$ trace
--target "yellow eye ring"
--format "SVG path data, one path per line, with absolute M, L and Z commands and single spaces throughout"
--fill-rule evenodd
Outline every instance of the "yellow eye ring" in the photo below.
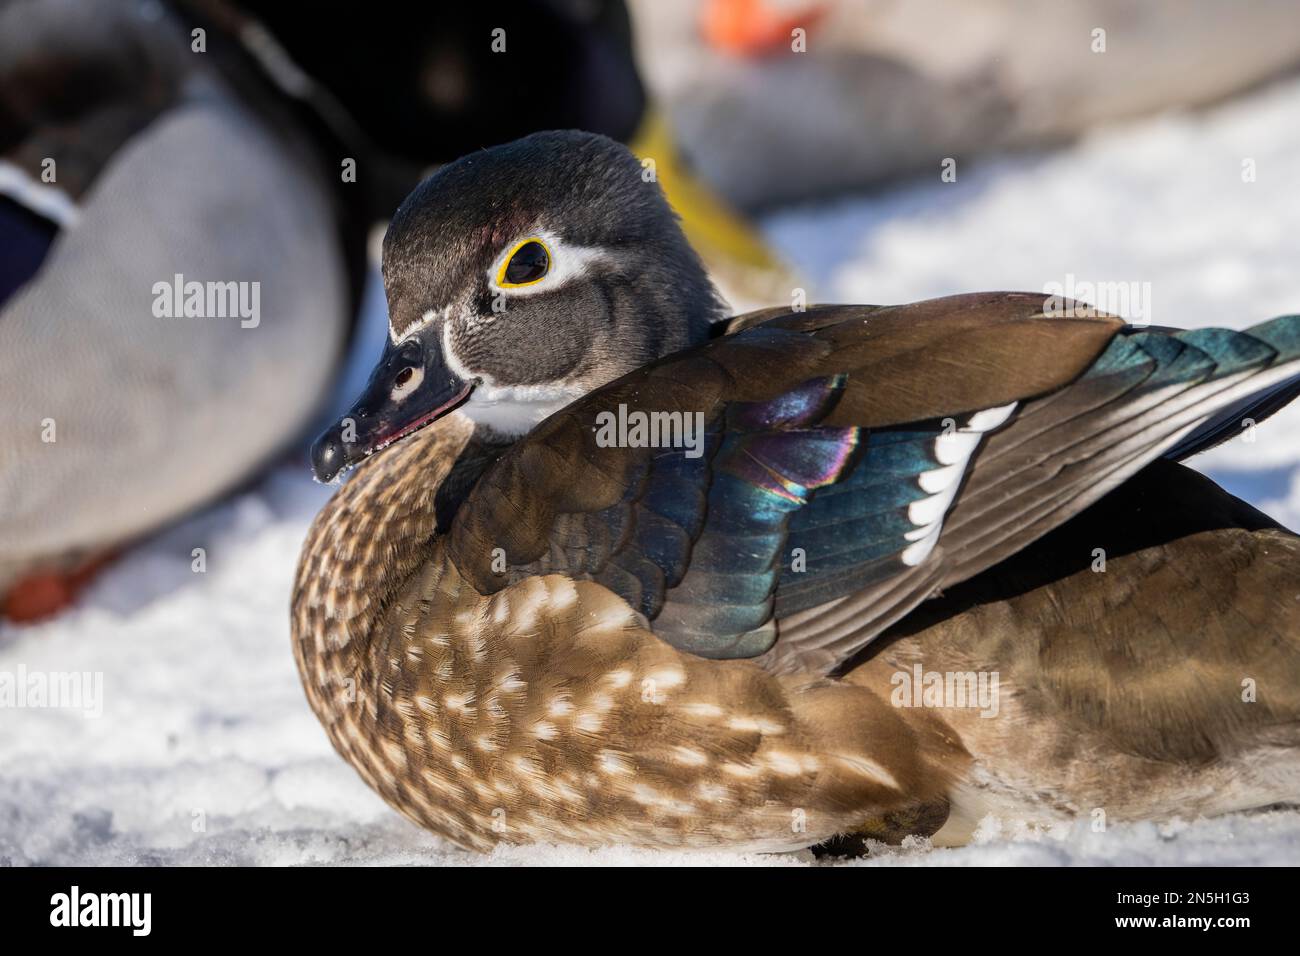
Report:
M 536 237 L 529 237 L 515 244 L 504 258 L 496 276 L 496 284 L 502 288 L 520 288 L 534 285 L 544 280 L 550 271 L 553 259 L 550 250 L 544 241 Z M 506 277 L 513 271 L 516 281 Z

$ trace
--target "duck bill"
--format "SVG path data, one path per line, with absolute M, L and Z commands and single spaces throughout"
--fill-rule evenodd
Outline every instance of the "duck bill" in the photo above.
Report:
M 315 480 L 325 483 L 332 482 L 345 470 L 385 447 L 416 431 L 459 406 L 471 394 L 473 383 L 462 380 L 446 365 L 438 351 L 425 349 L 419 341 L 412 339 L 398 346 L 389 344 L 371 376 L 362 394 L 347 413 L 317 438 L 310 451 Z

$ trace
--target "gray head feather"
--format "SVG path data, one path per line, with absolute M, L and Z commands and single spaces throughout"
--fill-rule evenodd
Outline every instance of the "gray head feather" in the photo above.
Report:
M 462 158 L 437 171 L 410 194 L 395 215 L 384 241 L 383 270 L 394 338 L 413 332 L 450 346 L 451 358 L 471 375 L 500 386 L 580 386 L 584 392 L 661 356 L 704 340 L 724 307 L 656 181 L 644 177 L 642 164 L 622 145 L 603 136 L 575 131 L 539 133 Z M 504 295 L 491 284 L 492 266 L 519 240 L 549 232 L 565 247 L 598 252 L 573 276 L 549 288 L 543 283 L 526 295 Z

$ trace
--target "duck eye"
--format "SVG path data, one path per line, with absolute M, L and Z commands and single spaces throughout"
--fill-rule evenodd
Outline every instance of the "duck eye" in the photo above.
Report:
M 498 276 L 498 285 L 506 288 L 530 285 L 539 281 L 548 273 L 551 262 L 550 255 L 545 245 L 538 239 L 529 239 L 518 245 L 509 257 Z
M 424 375 L 423 367 L 418 366 L 405 366 L 394 377 L 390 395 L 391 400 L 397 402 L 404 401 L 422 382 Z

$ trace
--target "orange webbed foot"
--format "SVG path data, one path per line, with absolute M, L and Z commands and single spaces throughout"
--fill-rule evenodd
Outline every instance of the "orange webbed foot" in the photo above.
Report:
M 19 623 L 36 622 L 56 615 L 71 605 L 85 588 L 114 557 L 115 553 L 104 553 L 69 569 L 47 569 L 30 572 L 13 583 L 0 600 L 0 617 Z

